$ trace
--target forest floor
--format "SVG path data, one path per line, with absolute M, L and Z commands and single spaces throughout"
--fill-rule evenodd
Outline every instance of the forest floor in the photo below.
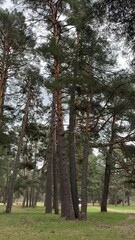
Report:
M 110 205 L 107 213 L 101 213 L 99 207 L 95 206 L 95 207 L 90 206 L 88 210 L 88 216 L 86 221 L 84 220 L 67 221 L 63 219 L 58 215 L 52 214 L 44 214 L 44 210 L 43 206 L 39 206 L 35 209 L 31 208 L 22 208 L 19 206 L 14 206 L 11 214 L 5 214 L 4 212 L 5 206 L 0 206 L 0 240 L 63 240 L 124 240 L 135 240 L 135 206 L 126 207 L 121 206 L 115 207 Z

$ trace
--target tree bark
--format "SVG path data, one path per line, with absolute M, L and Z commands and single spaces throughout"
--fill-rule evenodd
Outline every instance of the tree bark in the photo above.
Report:
M 84 142 L 83 156 L 82 171 L 82 177 L 81 192 L 81 218 L 87 218 L 87 200 L 88 202 L 87 197 L 87 181 L 88 165 L 89 149 L 89 143 L 88 136 L 86 136 Z
M 107 203 L 109 191 L 110 178 L 112 165 L 112 157 L 113 149 L 113 145 L 112 143 L 109 147 L 108 153 L 106 159 L 106 164 L 105 168 L 104 181 L 102 194 L 101 205 L 101 212 L 107 212 Z M 113 143 L 115 136 L 115 117 L 116 119 L 115 113 L 113 116 L 111 128 L 111 137 L 110 142 Z
M 6 84 L 8 76 L 8 65 L 9 49 L 8 36 L 8 32 L 9 31 L 5 30 L 3 36 L 4 40 L 3 41 L 3 56 L 1 61 L 0 72 L 0 126 L 2 122 L 3 108 L 4 101 L 6 88 Z
M 74 219 L 75 217 L 74 213 L 70 186 L 68 168 L 68 162 L 65 144 L 64 135 L 63 117 L 62 106 L 62 100 L 61 102 L 62 96 L 61 91 L 62 90 L 59 89 L 55 90 L 56 104 L 57 125 L 58 148 L 59 156 L 60 176 L 61 206 L 61 215 L 65 217 L 67 218 L 65 219 Z M 53 35 L 55 44 L 55 48 L 57 49 L 58 47 L 61 34 L 60 27 L 58 19 L 58 5 L 51 0 L 50 3 L 50 20 L 52 24 Z M 60 65 L 59 60 L 58 58 L 54 56 L 54 77 L 55 81 L 58 81 L 60 73 Z
M 57 153 L 56 138 L 56 128 L 54 134 L 54 139 L 53 154 L 53 188 L 54 186 L 53 192 L 54 196 L 53 197 L 53 206 L 55 213 L 55 214 L 59 214 L 59 210 L 58 197 L 58 168 Z
M 83 156 L 82 171 L 82 175 L 81 192 L 81 214 L 80 218 L 84 218 L 83 219 L 87 218 L 87 200 L 88 202 L 87 195 L 87 182 L 88 166 L 88 159 L 90 151 L 89 140 L 89 133 L 90 117 L 91 105 L 91 101 L 92 95 L 89 100 L 89 96 L 87 100 L 87 104 L 86 121 L 85 132 L 84 137 L 85 137 L 84 141 L 83 150 Z
M 109 152 L 107 157 L 106 158 L 106 165 L 105 169 L 104 182 L 103 190 L 102 194 L 101 207 L 101 212 L 107 212 L 107 202 L 109 190 L 110 177 L 111 171 L 111 160 L 112 150 L 109 151 L 111 152 Z
M 55 112 L 56 105 L 55 94 L 53 94 L 52 109 L 51 125 L 50 134 L 50 140 L 48 148 L 47 160 L 48 165 L 47 166 L 47 173 L 46 190 L 46 200 L 45 198 L 46 211 L 44 212 L 49 213 L 53 212 L 52 211 L 52 195 L 53 179 L 53 167 L 54 151 L 54 144 L 55 146 L 54 140 L 55 142 L 54 136 L 56 129 L 56 110 Z
M 63 119 L 62 115 L 61 96 L 61 92 L 59 91 L 57 91 L 57 109 L 58 127 L 57 135 L 58 137 L 58 150 L 59 156 L 60 174 L 60 180 L 61 198 L 61 215 L 65 217 L 67 218 L 65 219 L 73 219 L 75 218 L 72 200 L 70 186 L 68 168 L 68 163 L 66 150 L 64 138 L 64 134 Z
M 79 199 L 78 198 L 77 179 L 76 175 L 77 175 L 76 171 L 76 167 L 75 150 L 75 123 L 76 119 L 75 100 L 75 96 L 76 84 L 77 83 L 73 82 L 72 85 L 69 90 L 70 90 L 70 94 L 69 113 L 69 155 L 70 173 L 70 177 L 71 193 L 72 197 L 73 205 L 75 216 L 75 218 L 79 218 L 79 207 L 78 203 Z M 77 77 L 78 75 L 78 65 L 79 57 L 80 39 L 80 35 L 78 31 L 77 30 L 77 34 L 75 48 L 75 56 L 74 63 L 75 61 L 74 70 L 74 77 Z
M 75 151 L 75 132 L 74 134 L 75 128 L 75 88 L 73 85 L 70 90 L 70 105 L 69 122 L 69 154 L 70 172 L 70 180 L 71 190 L 73 205 L 75 216 L 75 218 L 79 218 L 79 214 L 78 197 L 77 183 L 76 174 L 76 168 Z

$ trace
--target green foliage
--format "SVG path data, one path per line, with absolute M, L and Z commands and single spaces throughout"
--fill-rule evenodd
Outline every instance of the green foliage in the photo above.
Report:
M 15 57 L 18 53 L 18 55 L 24 53 L 25 50 L 30 47 L 34 47 L 34 40 L 32 40 L 30 33 L 31 32 L 27 30 L 27 25 L 26 27 L 25 19 L 24 15 L 20 12 L 15 11 L 10 13 L 6 10 L 1 9 L 0 12 L 0 26 L 2 30 L 0 34 L 0 37 L 1 41 L 6 41 L 10 49 L 10 53 L 12 57 L 12 58 Z M 9 64 L 13 64 L 13 59 L 12 60 Z M 18 63 L 17 61 L 16 64 Z
M 134 17 L 135 3 L 131 0 L 128 1 L 124 0 L 121 2 L 120 0 L 116 0 L 110 1 L 106 0 L 104 1 L 107 7 L 108 11 L 108 18 L 111 22 L 115 23 L 115 30 L 117 30 L 121 35 L 121 33 L 126 37 L 128 41 L 133 41 L 134 43 L 134 36 L 135 32 L 134 25 Z M 117 27 L 116 23 L 120 23 L 118 27 Z

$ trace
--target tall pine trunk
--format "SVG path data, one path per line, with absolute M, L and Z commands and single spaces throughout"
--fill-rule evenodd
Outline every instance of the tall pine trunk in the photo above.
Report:
M 67 155 L 64 138 L 64 134 L 63 119 L 62 113 L 61 96 L 61 92 L 59 91 L 57 91 L 57 109 L 58 127 L 57 135 L 58 137 L 58 151 L 59 157 L 60 175 L 60 183 L 61 201 L 61 215 L 67 219 L 73 219 L 75 218 L 72 200 L 70 185 L 69 179 L 68 164 Z
M 89 148 L 89 141 L 87 136 L 86 136 L 84 141 L 83 152 L 83 156 L 82 171 L 82 177 L 81 192 L 81 218 L 84 218 L 84 220 L 87 216 L 87 200 L 88 202 L 87 195 L 87 178 L 88 168 L 88 164 Z
M 105 168 L 104 181 L 102 196 L 101 205 L 101 212 L 107 212 L 107 202 L 109 190 L 110 177 L 111 173 L 111 159 L 112 151 L 110 151 L 110 152 L 106 158 L 106 164 Z
M 55 94 L 53 94 L 52 109 L 51 125 L 50 134 L 50 140 L 48 148 L 47 159 L 47 173 L 46 190 L 45 206 L 46 206 L 45 212 L 47 213 L 51 213 L 52 211 L 52 198 L 53 182 L 53 167 L 54 151 L 54 144 L 55 146 L 54 140 L 55 142 L 54 136 L 56 129 L 56 116 L 55 109 L 56 103 L 55 98 Z
M 69 178 L 68 166 L 68 162 L 66 149 L 64 137 L 63 115 L 62 108 L 62 96 L 61 91 L 62 90 L 59 89 L 55 90 L 56 104 L 57 125 L 58 148 L 59 157 L 60 175 L 60 182 L 61 202 L 61 215 L 65 217 L 67 218 L 65 219 L 73 219 L 75 218 L 72 200 L 71 193 Z M 55 48 L 57 49 L 59 45 L 59 42 L 61 34 L 59 22 L 58 11 L 58 5 L 51 0 L 50 3 L 50 19 L 52 26 L 54 41 Z M 58 81 L 60 74 L 60 65 L 59 60 L 54 54 L 54 75 L 55 81 Z
M 56 139 L 57 141 L 56 136 L 56 128 L 55 130 L 54 135 L 54 139 L 53 154 L 53 206 L 55 214 L 59 214 L 59 210 L 58 195 L 58 168 L 57 153 L 57 146 Z
M 1 70 L 0 83 L 0 124 L 1 126 L 3 111 L 3 107 L 4 99 L 5 91 L 6 79 L 4 75 L 4 71 L 5 73 L 4 69 Z M 3 65 L 2 67 L 4 67 Z
M 34 168 L 32 174 L 32 183 L 33 183 L 31 187 L 31 204 L 33 208 L 35 207 L 35 203 L 36 191 L 36 187 L 34 186 L 35 184 L 34 183 L 36 180 L 36 172 L 37 168 L 36 170 L 37 160 L 37 155 L 38 145 L 36 139 L 35 142 L 35 147 L 34 152 L 35 150 L 34 156 L 35 154 L 34 159 Z
M 90 148 L 89 143 L 89 139 L 88 135 L 89 131 L 90 117 L 90 112 L 91 104 L 89 99 L 88 97 L 87 104 L 86 121 L 85 133 L 84 135 L 85 139 L 84 140 L 83 151 L 83 155 L 82 172 L 82 176 L 81 193 L 81 215 L 80 217 L 85 219 L 87 216 L 87 200 L 88 202 L 87 195 L 87 183 L 88 167 L 88 159 L 90 150 L 88 149 Z
M 25 131 L 26 124 L 28 120 L 28 116 L 29 108 L 31 101 L 32 94 L 31 91 L 31 87 L 29 84 L 28 91 L 27 99 L 24 111 L 24 114 L 22 122 L 21 130 L 19 138 L 18 147 L 16 156 L 15 161 L 13 168 L 13 172 L 10 183 L 9 184 L 7 200 L 6 210 L 5 211 L 6 213 L 10 213 L 11 211 L 13 201 L 13 197 L 15 185 L 16 180 L 19 166 L 21 150 L 22 150 L 23 140 L 24 135 Z
M 110 144 L 108 152 L 106 159 L 105 172 L 104 177 L 104 181 L 102 194 L 101 205 L 101 212 L 107 212 L 107 203 L 109 191 L 109 187 L 111 174 L 112 162 L 113 145 L 113 143 L 115 136 L 115 122 L 116 118 L 115 113 L 113 116 L 111 128 L 111 135 Z
M 8 38 L 8 34 L 6 30 L 4 33 L 3 48 L 3 56 L 1 60 L 0 73 L 0 124 L 1 126 L 3 111 L 3 107 L 5 95 L 6 88 L 6 84 L 8 75 L 8 69 L 7 62 L 9 54 L 9 46 L 7 38 Z
M 70 172 L 70 178 L 71 190 L 73 205 L 75 216 L 75 218 L 79 218 L 79 214 L 78 197 L 77 183 L 76 172 L 76 168 L 75 151 L 75 88 L 73 85 L 70 90 L 70 105 L 69 122 L 69 154 Z
M 77 179 L 76 168 L 75 149 L 75 123 L 76 119 L 75 100 L 75 95 L 76 83 L 74 82 L 73 81 L 72 85 L 69 90 L 70 90 L 70 94 L 69 113 L 69 155 L 70 173 L 70 180 L 71 190 L 73 205 L 75 216 L 75 218 L 79 218 L 79 211 L 78 198 Z M 78 67 L 79 53 L 80 43 L 79 34 L 77 31 L 76 43 L 75 47 L 74 72 L 74 77 L 77 77 L 78 75 Z

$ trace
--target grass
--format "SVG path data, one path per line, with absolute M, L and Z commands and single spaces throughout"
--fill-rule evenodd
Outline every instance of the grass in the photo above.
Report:
M 129 206 L 124 205 L 126 206 L 118 205 L 119 206 L 109 205 L 110 210 L 111 209 L 114 209 L 115 211 L 119 210 L 120 211 L 126 212 L 126 211 L 130 212 L 134 212 L 135 214 L 135 206 L 131 206 L 133 205 Z
M 11 214 L 5 214 L 4 211 L 5 207 L 0 205 L 0 240 L 62 240 L 113 240 L 111 239 L 120 240 L 131 240 L 135 239 L 135 234 L 134 230 L 135 224 L 135 215 L 127 214 L 123 213 L 116 212 L 100 213 L 99 207 L 89 207 L 88 212 L 88 217 L 86 221 L 74 220 L 76 221 L 67 221 L 63 219 L 58 215 L 50 214 L 44 214 L 44 209 L 41 205 L 34 209 L 23 209 L 18 206 L 14 206 Z M 115 207 L 109 206 L 109 209 L 115 210 Z M 130 210 L 135 209 L 135 207 L 130 207 Z M 125 209 L 119 206 L 120 210 Z

